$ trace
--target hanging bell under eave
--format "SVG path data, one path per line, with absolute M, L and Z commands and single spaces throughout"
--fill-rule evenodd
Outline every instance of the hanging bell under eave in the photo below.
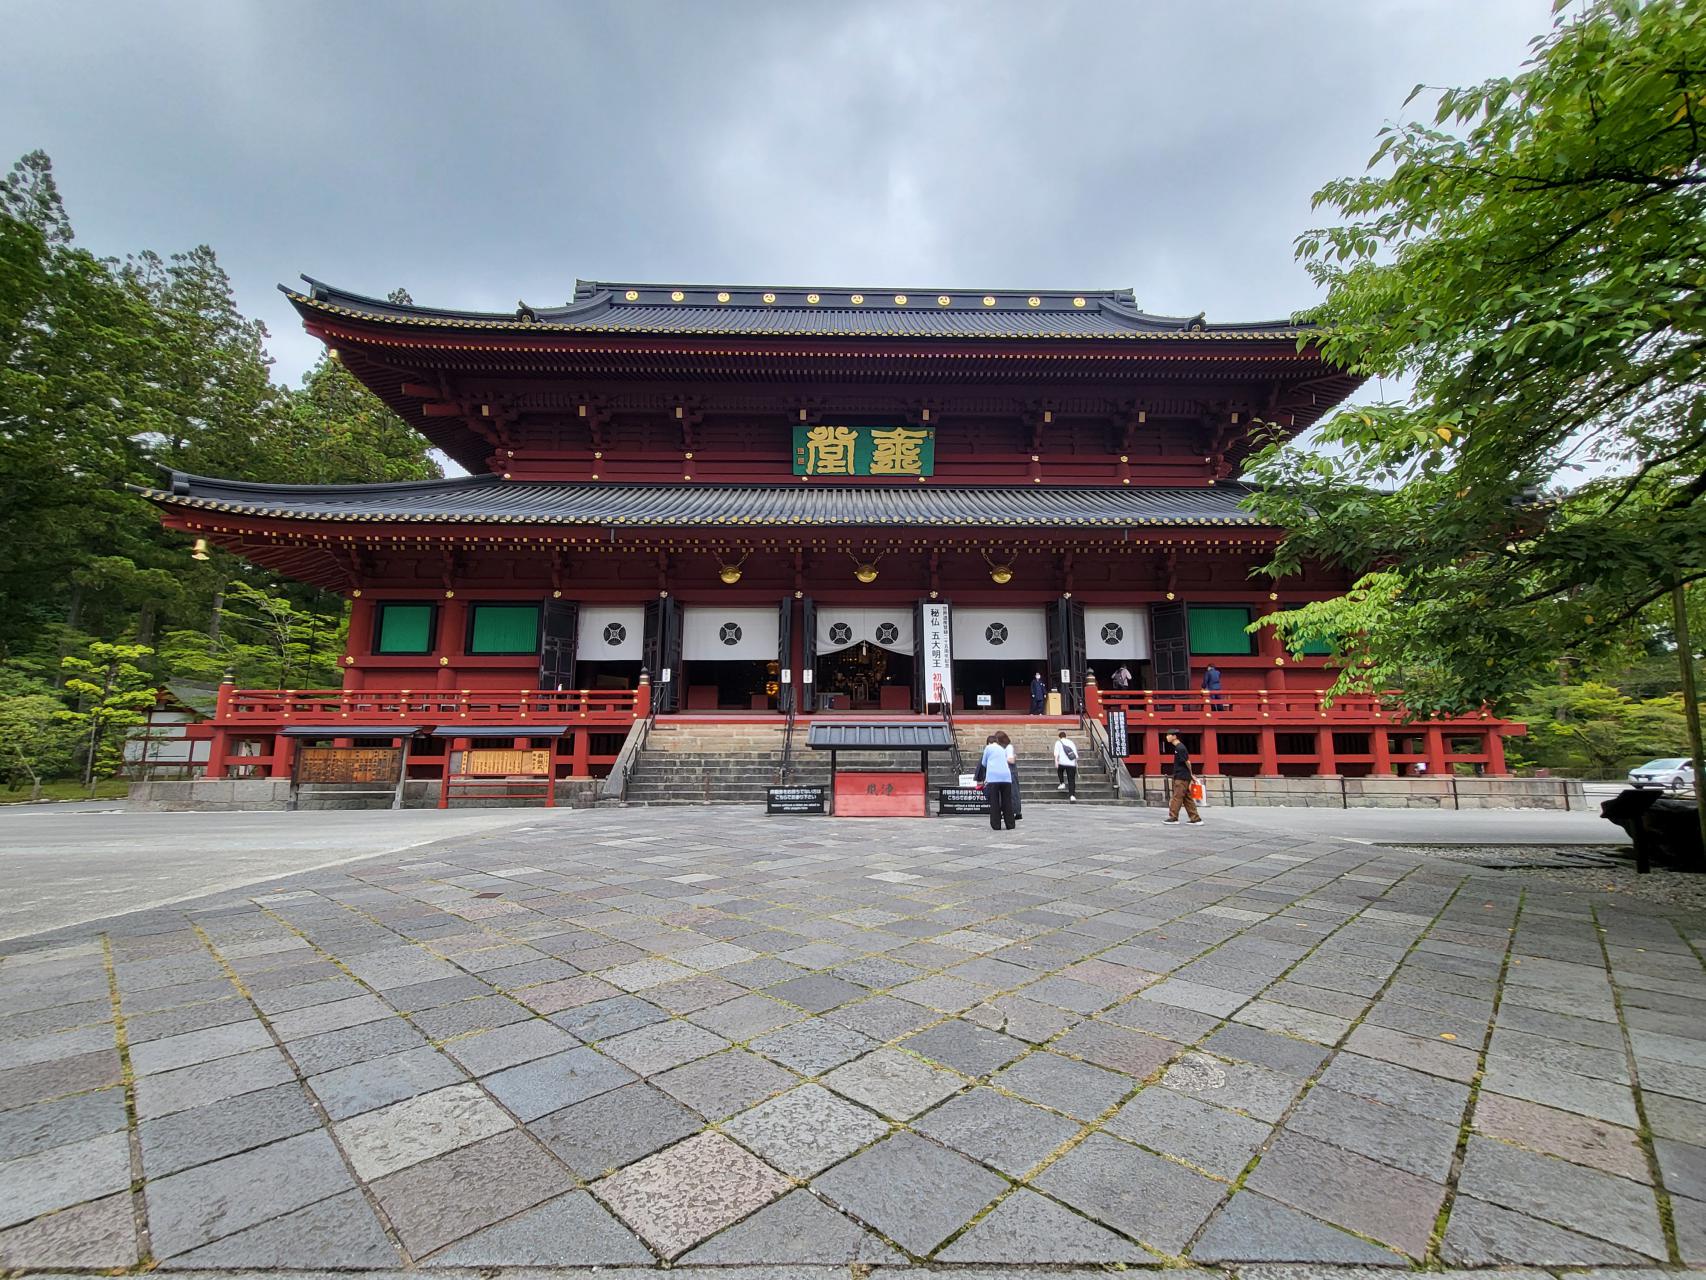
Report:
M 855 570 L 855 579 L 863 584 L 870 584 L 878 578 L 878 570 L 875 564 L 867 563 L 858 564 Z
M 1013 574 L 1011 567 L 1007 565 L 997 565 L 991 568 L 990 576 L 992 581 L 998 585 L 1004 585 L 1012 580 Z
M 730 585 L 738 583 L 742 575 L 741 567 L 735 565 L 725 565 L 720 568 L 718 576 L 723 583 Z
M 209 545 L 207 539 L 198 537 L 194 541 L 191 554 L 191 559 L 199 561 L 208 561 L 210 557 L 208 549 Z

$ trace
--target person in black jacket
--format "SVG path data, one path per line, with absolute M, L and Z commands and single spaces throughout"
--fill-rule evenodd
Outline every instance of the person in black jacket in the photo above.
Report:
M 1179 811 L 1182 805 L 1191 824 L 1201 823 L 1201 819 L 1194 799 L 1191 794 L 1191 787 L 1194 780 L 1190 765 L 1189 750 L 1176 733 L 1167 733 L 1164 741 L 1172 749 L 1173 759 L 1169 771 L 1172 783 L 1167 823 L 1177 823 Z
M 1047 688 L 1041 673 L 1037 672 L 1033 676 L 1030 686 L 1030 715 L 1041 715 L 1044 711 L 1047 692 Z

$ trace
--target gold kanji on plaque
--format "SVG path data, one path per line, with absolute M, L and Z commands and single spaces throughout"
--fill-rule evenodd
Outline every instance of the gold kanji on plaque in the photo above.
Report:
M 929 435 L 926 430 L 898 428 L 876 429 L 871 432 L 873 447 L 870 468 L 871 474 L 894 474 L 917 475 L 923 472 L 922 445 Z
M 818 426 L 806 431 L 806 469 L 808 474 L 854 474 L 857 434 L 850 427 Z

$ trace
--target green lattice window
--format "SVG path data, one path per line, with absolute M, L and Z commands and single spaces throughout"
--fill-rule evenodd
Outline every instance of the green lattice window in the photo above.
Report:
M 427 603 L 382 603 L 377 606 L 374 653 L 384 655 L 425 655 L 432 653 L 434 638 L 434 605 Z
M 523 655 L 538 653 L 540 608 L 533 604 L 477 604 L 472 604 L 467 652 L 473 655 Z
M 1244 606 L 1191 605 L 1188 610 L 1189 647 L 1192 655 L 1249 655 L 1252 651 L 1253 637 L 1244 630 L 1251 623 L 1251 610 Z
M 1301 653 L 1306 656 L 1331 656 L 1335 650 L 1333 641 L 1324 639 L 1311 639 L 1302 646 Z

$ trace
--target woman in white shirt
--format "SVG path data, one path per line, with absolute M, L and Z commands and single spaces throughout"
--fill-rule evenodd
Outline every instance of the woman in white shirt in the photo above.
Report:
M 1015 829 L 1013 806 L 1013 776 L 1009 760 L 1008 747 L 996 740 L 986 744 L 980 764 L 985 793 L 990 803 L 990 824 L 992 830 L 1001 830 L 1003 822 L 1007 830 Z

